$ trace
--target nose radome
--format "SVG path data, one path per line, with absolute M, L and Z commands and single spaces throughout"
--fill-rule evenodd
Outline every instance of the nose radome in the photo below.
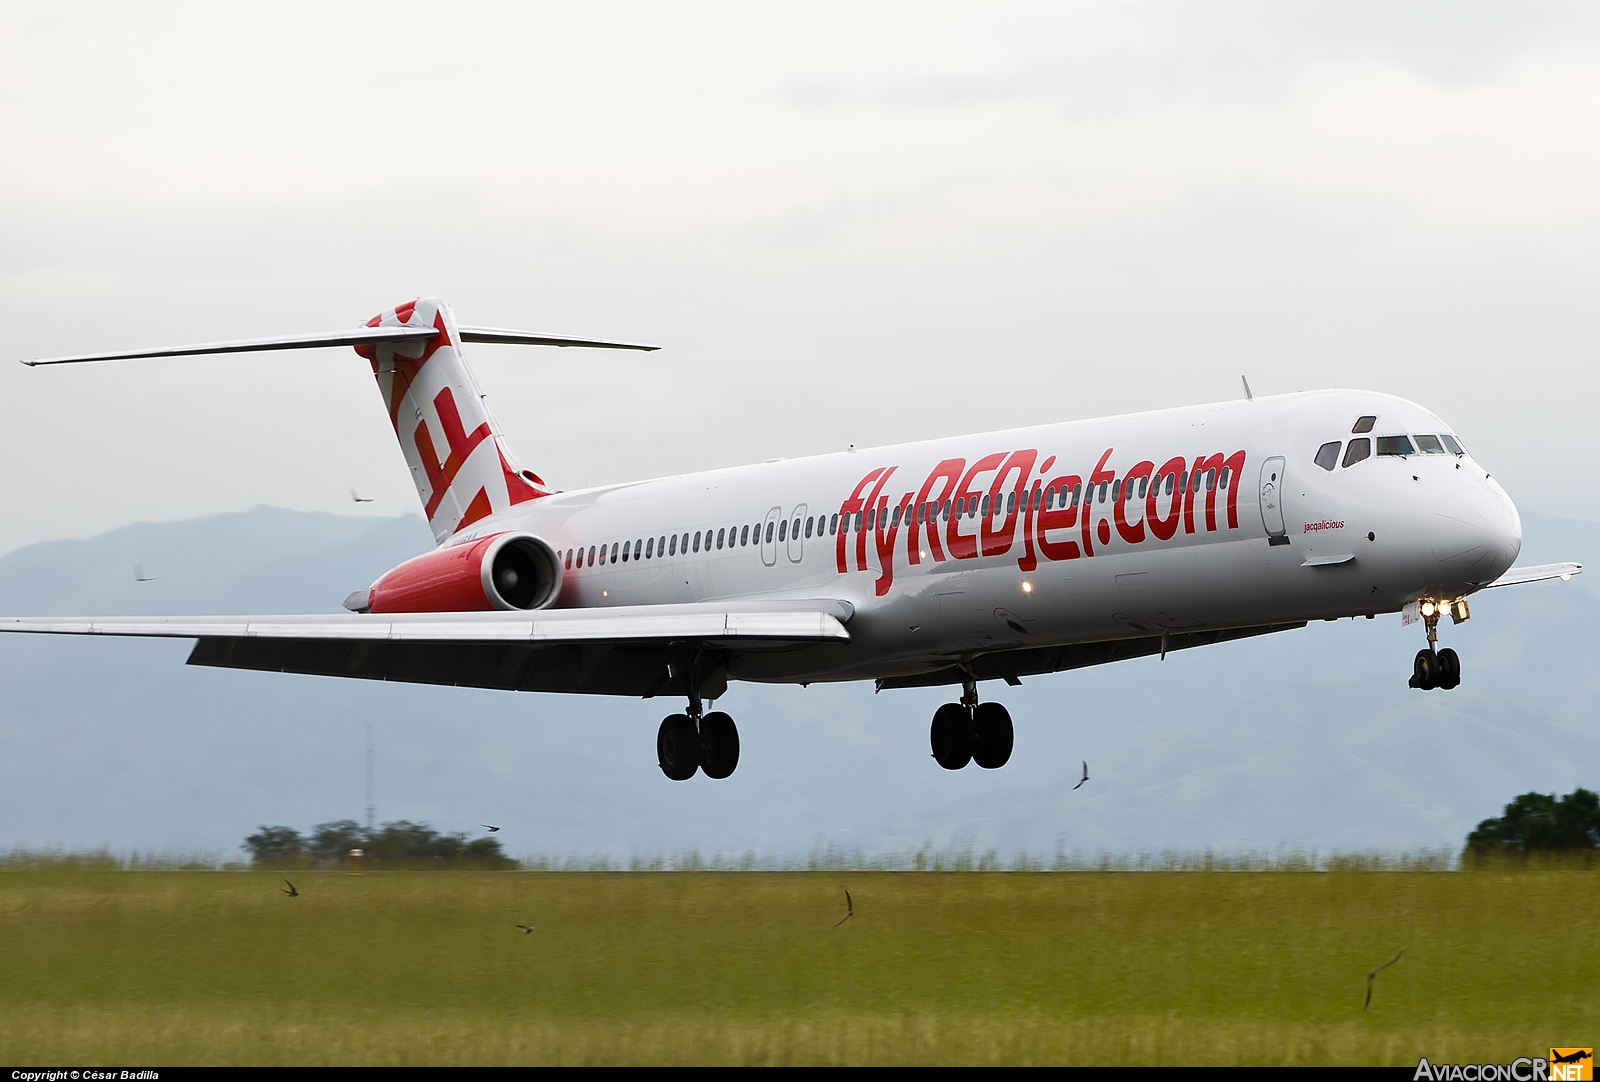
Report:
M 1447 575 L 1468 583 L 1486 583 L 1496 578 L 1512 565 L 1520 550 L 1521 534 L 1520 518 L 1508 497 L 1497 491 L 1474 491 L 1448 495 L 1436 506 L 1431 525 L 1430 538 L 1433 554 Z

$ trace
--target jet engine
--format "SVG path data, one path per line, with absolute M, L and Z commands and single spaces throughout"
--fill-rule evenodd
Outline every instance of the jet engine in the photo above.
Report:
M 378 579 L 367 592 L 368 611 L 375 613 L 488 611 L 493 610 L 536 610 L 550 606 L 559 594 L 562 581 L 561 563 L 552 548 L 536 535 L 508 531 L 463 544 L 444 547 L 402 563 Z

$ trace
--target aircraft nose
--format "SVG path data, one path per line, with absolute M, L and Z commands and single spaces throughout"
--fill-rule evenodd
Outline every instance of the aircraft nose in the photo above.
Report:
M 1453 579 L 1466 583 L 1477 584 L 1491 582 L 1512 565 L 1520 551 L 1521 537 L 1520 517 L 1510 499 L 1496 486 L 1452 494 L 1440 501 L 1433 514 L 1430 535 L 1432 551 L 1442 570 Z

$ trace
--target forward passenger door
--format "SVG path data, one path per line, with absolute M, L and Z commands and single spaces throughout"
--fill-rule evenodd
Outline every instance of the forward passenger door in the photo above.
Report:
M 1263 462 L 1260 478 L 1260 504 L 1262 517 L 1270 545 L 1289 544 L 1286 530 L 1282 504 L 1283 479 L 1286 459 L 1282 457 L 1270 457 Z

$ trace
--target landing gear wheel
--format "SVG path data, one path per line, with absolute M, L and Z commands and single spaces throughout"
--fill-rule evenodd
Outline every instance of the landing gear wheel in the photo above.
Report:
M 1438 668 L 1438 687 L 1447 690 L 1453 689 L 1459 685 L 1461 677 L 1461 663 L 1458 655 L 1453 649 L 1447 648 L 1438 652 L 1437 658 Z
M 1425 649 L 1418 652 L 1414 660 L 1414 671 L 1408 686 L 1423 690 L 1431 690 L 1439 686 L 1440 668 L 1440 658 L 1431 650 Z
M 930 742 L 933 756 L 940 766 L 948 770 L 960 770 L 972 759 L 974 740 L 974 725 L 966 707 L 958 703 L 946 703 L 936 711 L 930 728 Z
M 984 769 L 994 769 L 1004 766 L 1012 753 L 1014 741 L 1014 732 L 1011 718 L 1007 710 L 999 703 L 987 702 L 977 705 L 974 714 L 976 743 L 972 753 L 972 760 Z
M 684 714 L 676 714 L 664 718 L 658 731 L 657 745 L 659 766 L 670 780 L 681 781 L 690 779 L 700 767 L 700 738 L 693 720 Z
M 700 723 L 699 742 L 699 761 L 701 768 L 708 777 L 721 780 L 731 775 L 737 766 L 740 750 L 739 737 L 734 720 L 726 713 L 718 711 L 705 715 Z

